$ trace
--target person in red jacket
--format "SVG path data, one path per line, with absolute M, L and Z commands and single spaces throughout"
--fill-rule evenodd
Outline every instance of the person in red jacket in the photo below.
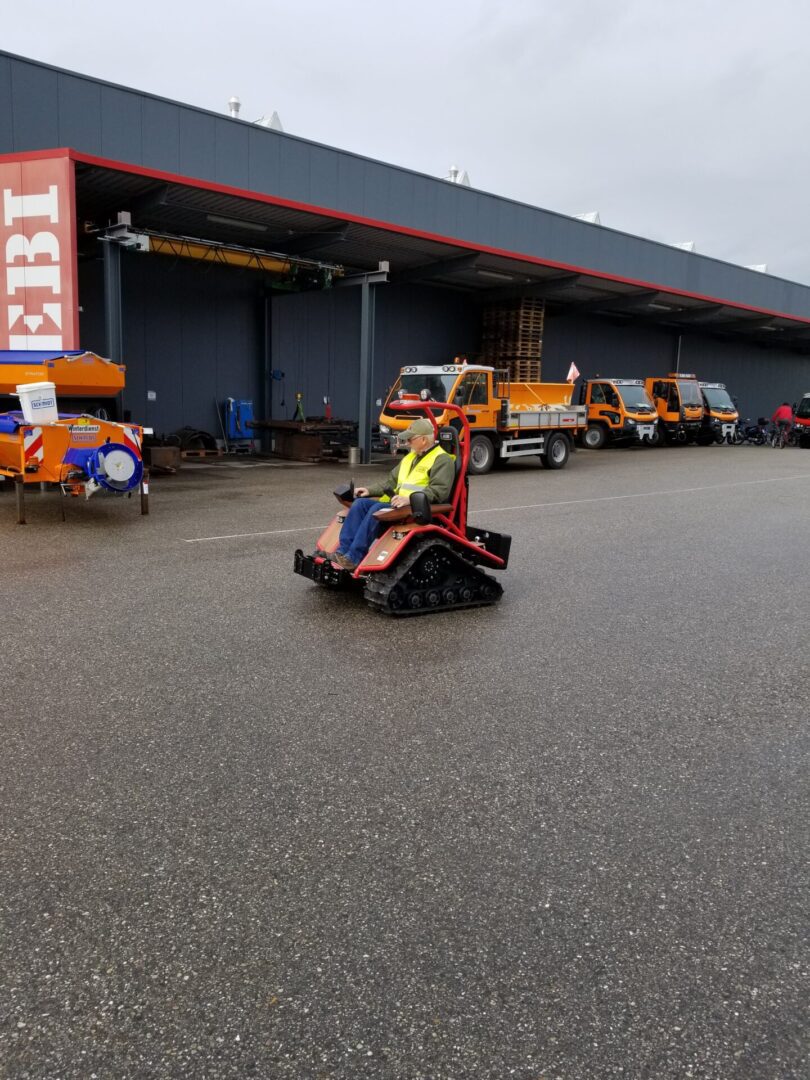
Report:
M 775 411 L 771 419 L 773 424 L 782 431 L 786 437 L 792 428 L 794 421 L 793 410 L 788 402 L 783 402 Z

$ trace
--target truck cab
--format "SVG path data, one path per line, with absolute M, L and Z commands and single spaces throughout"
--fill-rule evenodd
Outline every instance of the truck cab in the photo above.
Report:
M 795 425 L 799 440 L 799 447 L 810 449 L 810 392 L 804 395 L 799 403 L 795 413 Z
M 695 443 L 700 433 L 704 410 L 704 403 L 696 375 L 675 372 L 664 376 L 649 377 L 645 381 L 646 389 L 656 408 L 658 416 L 658 441 L 665 443 Z
M 739 416 L 737 408 L 723 383 L 699 382 L 699 386 L 703 400 L 704 408 L 700 434 L 697 439 L 699 444 L 704 445 L 727 442 L 727 444 L 734 444 Z
M 596 378 L 584 382 L 580 388 L 580 402 L 586 407 L 588 426 L 581 438 L 583 445 L 590 449 L 598 449 L 609 443 L 654 442 L 657 426 L 657 414 L 642 379 Z

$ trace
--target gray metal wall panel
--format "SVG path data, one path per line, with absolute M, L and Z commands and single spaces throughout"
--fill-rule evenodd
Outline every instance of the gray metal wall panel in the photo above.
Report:
M 310 201 L 315 205 L 331 206 L 338 184 L 338 163 L 336 157 L 320 147 L 316 147 L 317 152 L 312 155 L 310 166 Z
M 0 153 L 7 152 L 14 144 L 13 119 L 13 111 L 8 105 L 12 100 L 12 67 L 9 59 L 0 55 L 0 103 L 4 103 L 0 107 Z
M 20 150 L 37 150 L 59 147 L 59 77 L 55 71 L 33 64 L 12 62 L 11 75 L 11 106 L 13 117 L 13 131 L 14 145 L 2 150 L 9 152 Z
M 414 285 L 410 286 L 385 286 L 378 288 L 374 388 L 375 398 L 384 395 L 395 380 L 402 366 L 415 363 L 428 364 L 450 363 L 456 355 L 465 354 L 472 358 L 480 348 L 481 332 L 481 311 L 468 297 Z
M 214 167 L 214 157 L 216 138 L 216 124 L 214 118 L 206 114 L 190 112 L 183 109 L 179 115 L 179 167 L 182 175 L 198 178 L 210 175 Z
M 153 426 L 158 434 L 168 433 L 186 425 L 219 434 L 215 403 L 228 396 L 252 398 L 259 408 L 260 373 L 263 351 L 261 319 L 261 275 L 245 275 L 229 269 L 126 253 L 122 263 L 124 356 L 128 377 L 123 401 L 133 420 Z M 96 263 L 80 267 L 81 328 L 83 345 L 103 353 L 103 283 Z M 149 389 L 158 393 L 156 402 L 146 401 Z
M 101 156 L 115 160 L 129 160 L 134 163 L 140 163 L 142 159 L 142 103 L 132 94 L 104 84 L 101 88 Z
M 215 153 L 216 161 L 214 175 L 215 182 L 244 189 L 248 187 L 250 182 L 249 153 L 249 131 L 244 125 L 226 124 L 217 124 L 215 131 Z
M 279 419 L 293 419 L 296 406 L 295 392 L 302 392 L 306 415 L 323 415 L 323 396 L 331 397 L 333 414 L 336 418 L 356 419 L 359 375 L 359 354 L 360 298 L 359 289 L 348 289 L 274 297 L 272 303 L 272 367 L 284 372 L 284 382 L 273 382 L 273 417 Z
M 279 164 L 279 187 L 285 198 L 301 201 L 310 201 L 311 195 L 311 158 L 304 146 L 297 142 L 290 141 L 289 145 L 282 146 Z M 268 132 L 271 137 L 274 133 Z
M 338 185 L 335 193 L 336 205 L 348 213 L 362 216 L 365 212 L 365 187 L 367 172 L 364 168 L 361 160 L 345 154 L 339 154 L 337 162 L 338 166 Z M 286 151 L 286 146 L 281 146 L 282 156 Z
M 101 91 L 99 84 L 87 81 L 73 79 L 62 74 L 58 78 L 59 123 L 59 144 L 66 147 L 85 146 L 87 153 L 98 155 L 102 150 Z
M 546 381 L 553 382 L 564 381 L 571 363 L 575 363 L 584 378 L 590 378 L 598 375 L 618 377 L 643 377 L 672 370 L 676 363 L 677 335 L 650 328 L 621 326 L 594 317 L 561 315 L 546 318 L 543 343 L 542 377 Z
M 177 174 L 180 166 L 179 153 L 179 120 L 182 109 L 154 99 L 144 98 L 142 102 L 142 157 L 140 162 L 143 166 Z
M 277 186 L 280 167 L 280 160 L 281 144 L 280 140 L 265 138 L 265 133 L 263 129 L 252 129 L 249 133 L 249 186 L 251 190 L 261 190 L 263 181 L 267 184 L 270 191 Z

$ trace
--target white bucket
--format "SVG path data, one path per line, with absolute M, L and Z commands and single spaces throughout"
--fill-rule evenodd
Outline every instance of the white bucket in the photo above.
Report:
M 24 419 L 27 424 L 46 423 L 57 422 L 58 414 L 55 386 L 54 382 L 38 382 L 40 383 L 21 384 L 16 386 L 15 395 L 19 397 Z

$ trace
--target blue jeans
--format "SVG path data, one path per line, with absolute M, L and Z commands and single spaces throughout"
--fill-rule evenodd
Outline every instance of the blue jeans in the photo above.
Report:
M 337 550 L 358 566 L 385 525 L 373 517 L 373 512 L 382 507 L 390 507 L 390 503 L 371 498 L 358 498 L 353 501 L 341 530 Z

